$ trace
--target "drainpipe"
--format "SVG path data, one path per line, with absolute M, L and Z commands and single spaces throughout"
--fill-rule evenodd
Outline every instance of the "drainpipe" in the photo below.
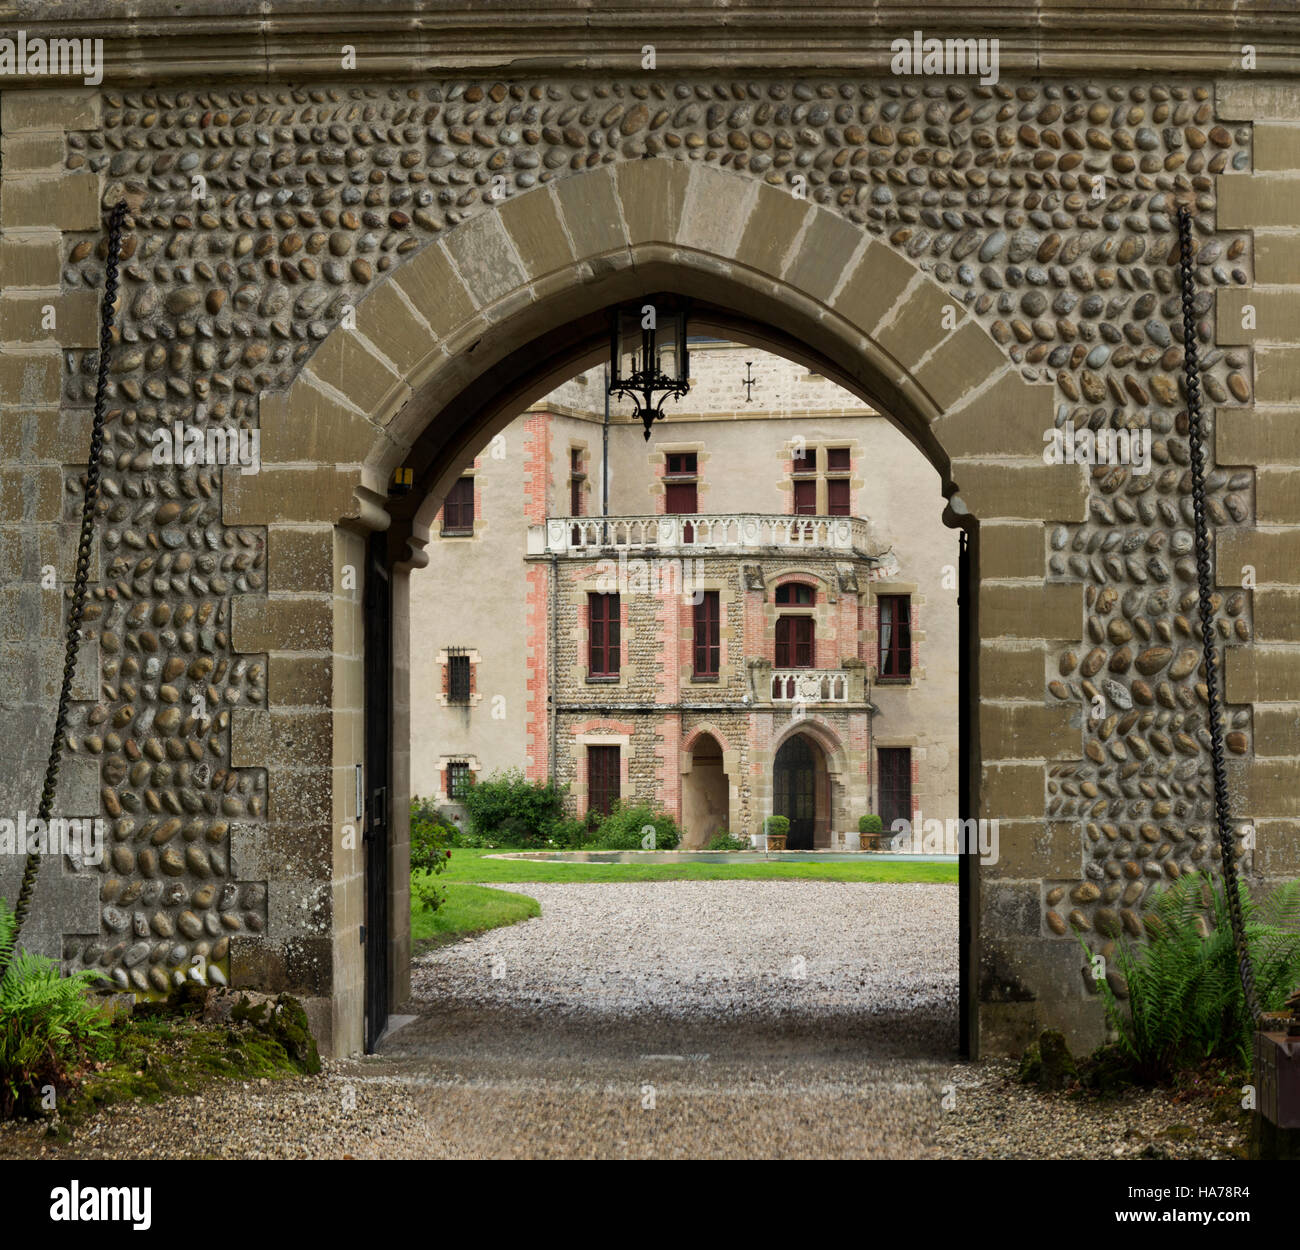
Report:
M 609 495 L 609 465 L 608 458 L 610 417 L 609 378 L 609 366 L 607 361 L 603 369 L 603 373 L 605 385 L 604 406 L 604 415 L 602 431 L 602 517 L 608 517 Z M 606 538 L 608 534 L 602 534 L 602 541 Z
M 558 567 L 556 554 L 552 549 L 550 564 L 550 609 L 548 627 L 548 705 L 549 727 L 548 776 L 552 786 L 556 783 L 557 717 L 555 672 L 556 658 L 556 637 L 558 629 L 557 611 L 558 583 Z

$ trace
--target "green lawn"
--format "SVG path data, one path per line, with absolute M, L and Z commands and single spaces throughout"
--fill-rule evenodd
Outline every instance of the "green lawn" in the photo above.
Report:
M 445 883 L 446 901 L 434 912 L 426 911 L 413 893 L 411 913 L 411 934 L 413 942 L 431 946 L 538 916 L 541 912 L 540 904 L 534 899 L 517 893 L 493 889 L 453 879 L 450 871 L 441 875 L 440 884 Z
M 492 850 L 455 848 L 448 869 L 440 876 L 442 882 L 509 883 L 548 882 L 575 882 L 751 880 L 789 879 L 876 882 L 957 883 L 958 871 L 956 863 L 879 861 L 865 856 L 859 861 L 781 863 L 756 859 L 753 863 L 603 864 L 491 859 Z

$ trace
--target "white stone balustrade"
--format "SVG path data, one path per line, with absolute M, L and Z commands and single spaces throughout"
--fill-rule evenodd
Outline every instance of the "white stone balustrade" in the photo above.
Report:
M 848 702 L 850 693 L 849 674 L 842 669 L 774 669 L 771 675 L 771 698 L 773 703 L 785 703 L 800 702 L 807 703 Z
M 529 528 L 528 554 L 586 557 L 603 552 L 675 552 L 698 555 L 719 549 L 740 551 L 780 548 L 842 552 L 862 556 L 879 557 L 867 520 L 852 517 L 739 514 L 681 514 L 675 515 L 548 518 L 544 526 L 536 525 Z

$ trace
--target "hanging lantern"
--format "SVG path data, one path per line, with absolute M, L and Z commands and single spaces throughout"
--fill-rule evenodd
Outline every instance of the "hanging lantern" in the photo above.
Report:
M 647 442 L 654 420 L 663 418 L 662 405 L 669 396 L 679 397 L 689 392 L 689 355 L 687 339 L 688 301 L 669 296 L 655 296 L 636 303 L 615 308 L 611 314 L 610 379 L 607 390 L 611 397 L 630 398 L 635 406 L 635 416 L 643 422 Z

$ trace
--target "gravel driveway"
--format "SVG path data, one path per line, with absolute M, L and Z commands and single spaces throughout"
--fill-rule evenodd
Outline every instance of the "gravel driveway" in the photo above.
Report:
M 442 949 L 419 961 L 412 972 L 414 1002 L 546 1010 L 559 1015 L 590 1016 L 599 1022 L 636 1016 L 714 1023 L 741 1016 L 753 1021 L 827 1021 L 842 1026 L 847 1016 L 884 1030 L 899 1027 L 930 1054 L 950 1052 L 956 1047 L 957 899 L 955 886 L 800 881 L 537 884 L 510 887 L 541 902 L 541 917 Z M 407 1048 L 422 1032 L 413 1025 L 393 1040 L 394 1051 Z
M 321 1078 L 213 1086 L 200 1097 L 111 1109 L 60 1148 L 29 1127 L 0 1126 L 0 1157 L 485 1158 L 489 1157 L 874 1158 L 1231 1157 L 1240 1135 L 1160 1093 L 1136 1094 L 1116 1104 L 1045 1097 L 1010 1080 L 1015 1065 L 956 1062 L 957 894 L 953 885 L 784 882 L 537 884 L 512 887 L 541 901 L 543 916 L 427 954 L 413 968 L 412 1022 L 388 1036 L 378 1057 L 330 1062 Z

